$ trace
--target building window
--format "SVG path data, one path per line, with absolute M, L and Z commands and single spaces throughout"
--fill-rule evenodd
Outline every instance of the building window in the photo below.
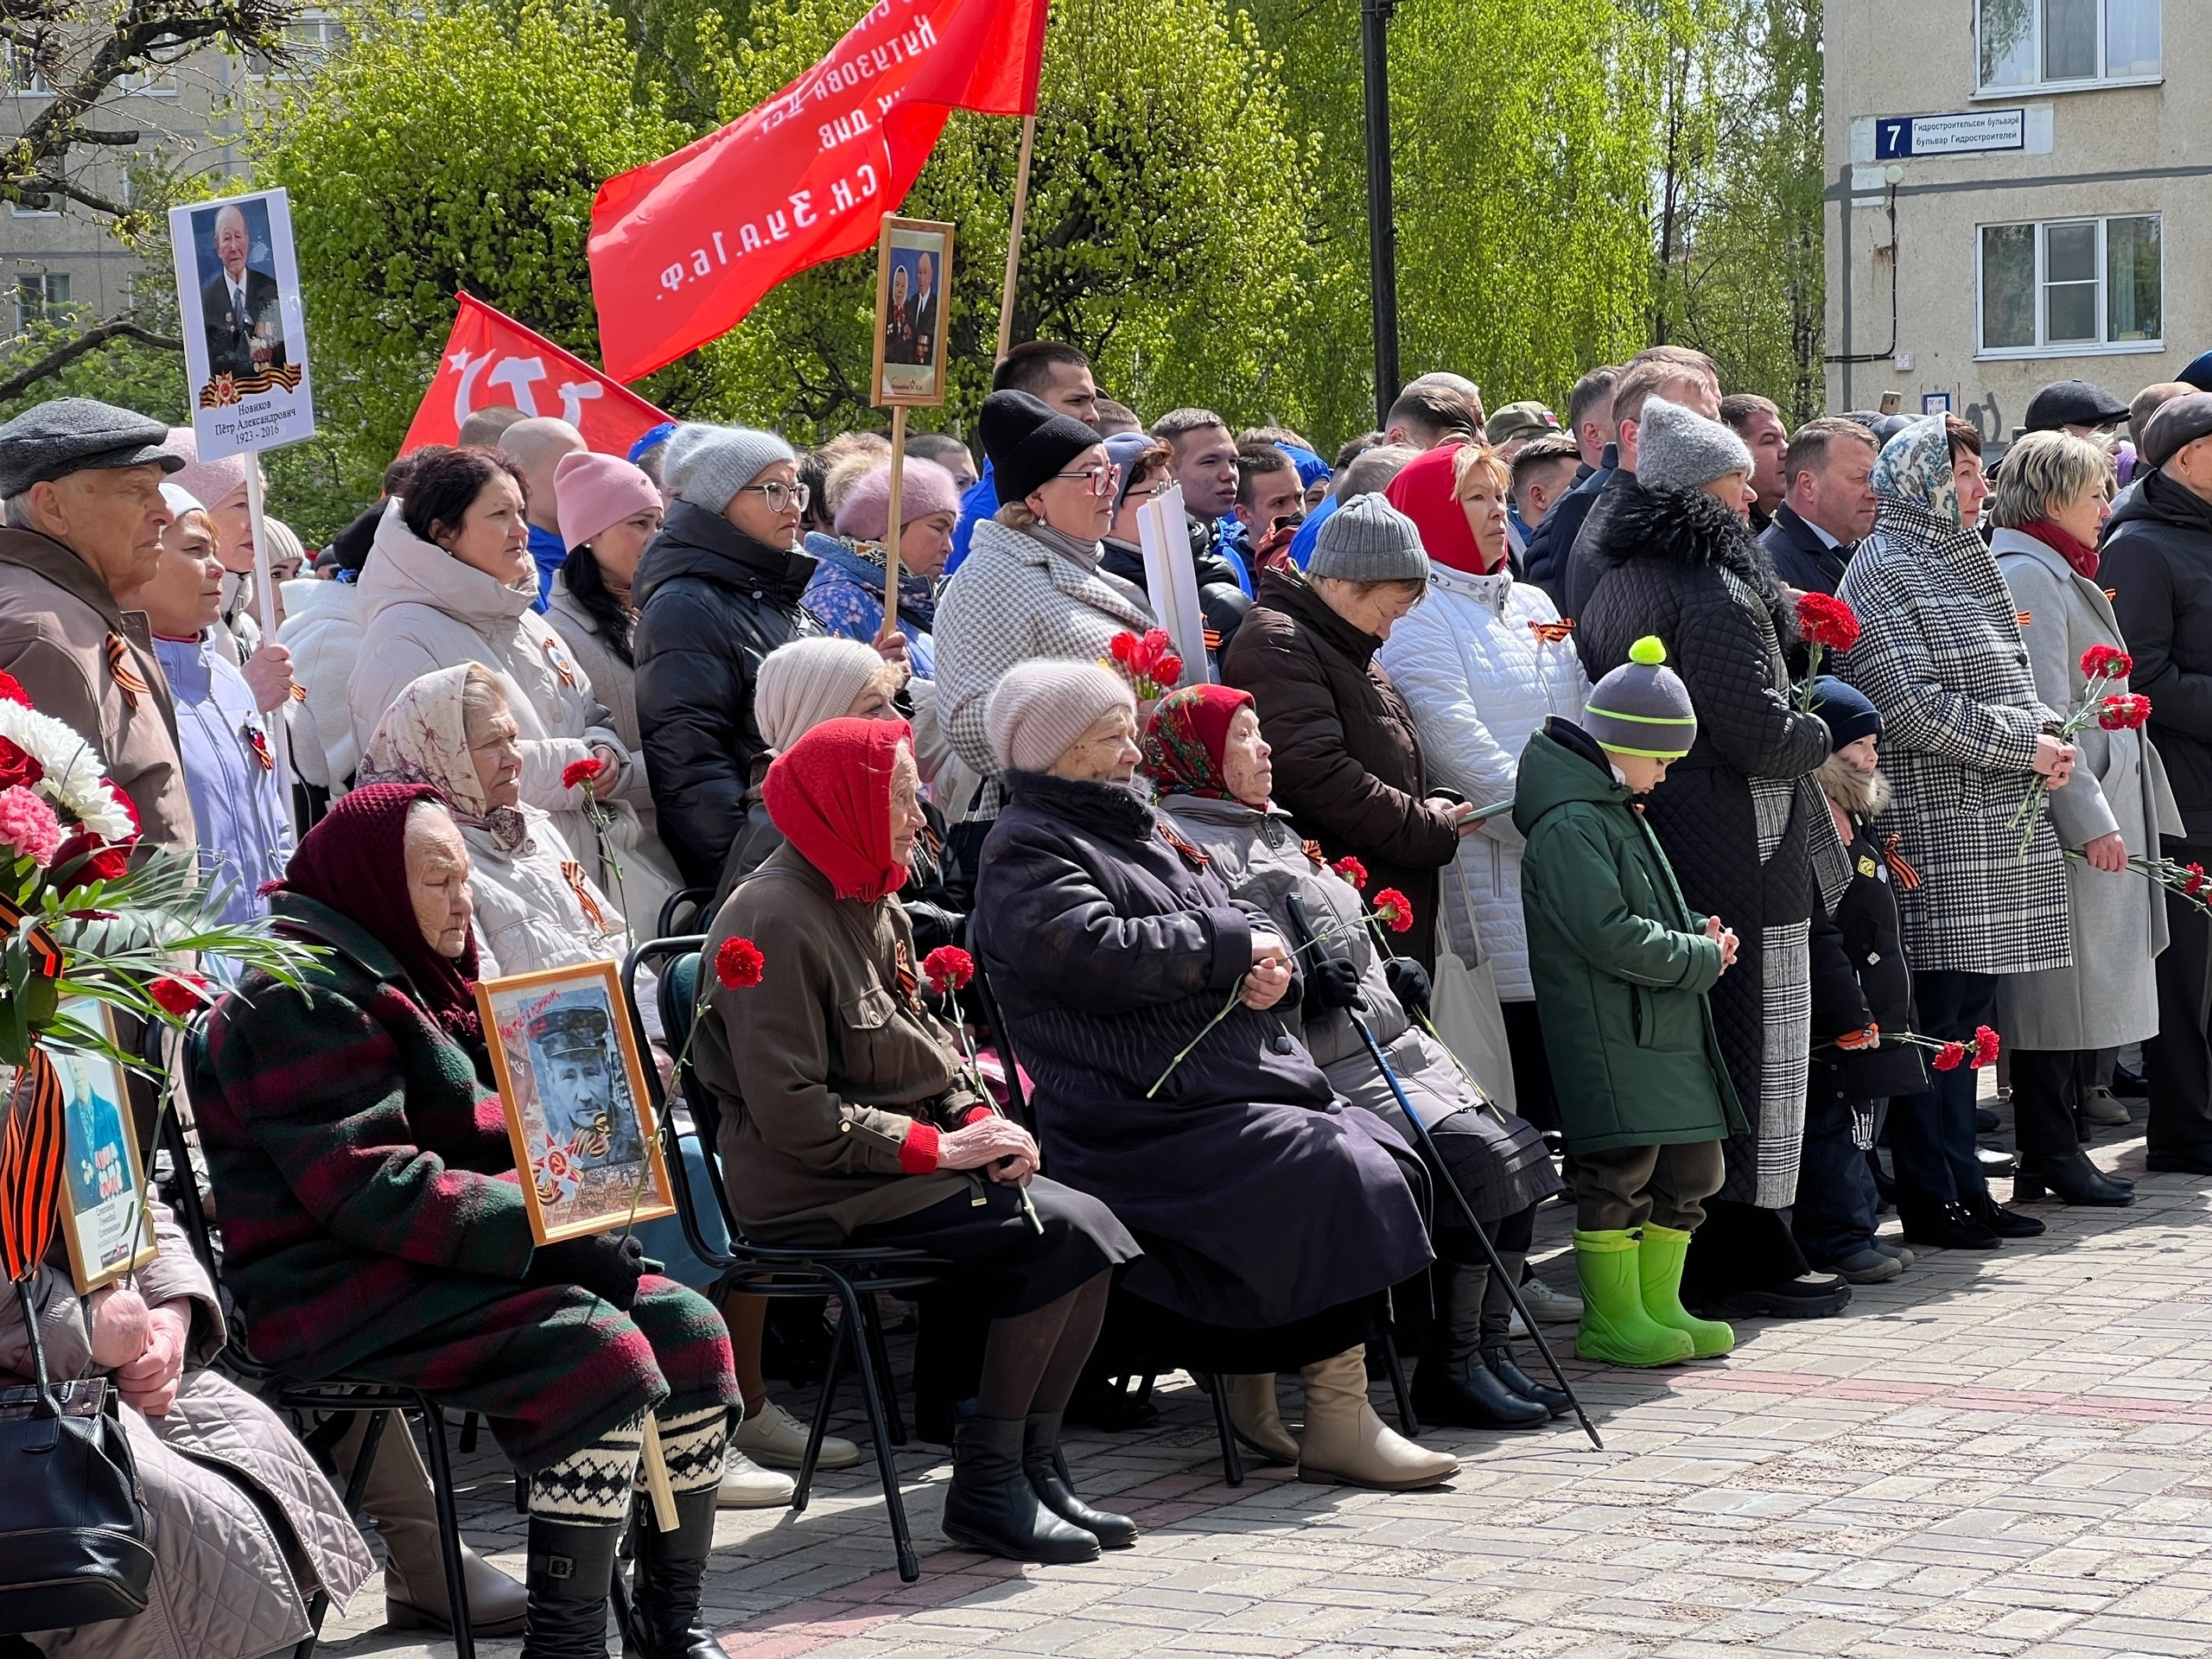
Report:
M 51 96 L 51 90 L 29 49 L 13 43 L 0 43 L 0 94 L 13 96 Z
M 247 54 L 247 73 L 257 80 L 288 80 L 303 78 L 346 43 L 345 26 L 340 17 L 326 13 L 308 11 L 284 24 L 280 34 L 290 62 L 282 65 L 268 54 L 255 52 Z
M 60 322 L 66 321 L 70 298 L 70 276 L 65 273 L 34 273 L 17 276 L 16 307 L 16 333 L 27 334 L 38 321 Z
M 2162 219 L 2149 216 L 1981 226 L 1979 247 L 1980 353 L 1980 356 L 2049 356 L 2163 349 Z
M 58 217 L 62 210 L 64 198 L 58 193 L 44 192 L 41 193 L 28 193 L 25 200 L 10 202 L 10 213 L 12 218 L 47 218 Z
M 1977 0 L 1979 88 L 1985 92 L 2155 79 L 2161 74 L 2161 0 Z

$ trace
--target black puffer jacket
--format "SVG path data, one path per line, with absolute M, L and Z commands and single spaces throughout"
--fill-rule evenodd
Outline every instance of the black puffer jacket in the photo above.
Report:
M 2212 840 L 2212 505 L 2159 474 L 2152 474 L 2113 515 L 2103 546 L 2099 579 L 2113 592 L 2113 611 L 2135 664 L 2130 689 L 2150 697 L 2152 709 L 2147 730 L 2163 760 L 2190 841 Z
M 762 658 L 792 638 L 823 633 L 822 626 L 798 603 L 817 562 L 792 550 L 771 548 L 694 503 L 678 502 L 640 562 L 633 589 L 639 615 L 633 640 L 637 708 L 661 833 L 688 883 L 713 887 L 745 816 L 745 798 L 753 760 L 766 747 L 753 717 L 754 683 Z
M 1899 1039 L 1918 1025 L 1910 970 L 1904 949 L 1893 884 L 1901 878 L 1884 855 L 1884 840 L 1864 817 L 1853 814 L 1853 839 L 1845 848 L 1853 866 L 1851 881 L 1829 913 L 1815 909 L 1811 943 L 1811 1090 L 1814 1098 L 1850 1103 L 1920 1093 L 1929 1087 L 1923 1050 Z M 1883 1040 L 1871 1050 L 1845 1051 L 1833 1046 L 1834 1039 L 1858 1032 L 1870 1022 L 1879 1027 Z

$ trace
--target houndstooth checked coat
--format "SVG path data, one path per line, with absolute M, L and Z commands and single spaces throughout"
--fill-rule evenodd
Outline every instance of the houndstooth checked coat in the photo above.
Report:
M 1881 502 L 1877 526 L 1853 557 L 1838 593 L 1861 619 L 1859 640 L 1834 671 L 1874 702 L 1885 719 L 1880 753 L 1895 797 L 1877 832 L 1902 834 L 1897 850 L 1922 878 L 1921 886 L 1897 891 L 1905 951 L 1915 971 L 1950 969 L 2003 976 L 2067 967 L 2072 959 L 2063 858 L 2046 812 L 2041 814 L 2026 857 L 2019 855 L 2021 830 L 2007 826 L 2029 791 L 2037 736 L 2057 716 L 2039 699 L 2012 595 L 1987 546 L 1959 523 L 1946 463 L 1940 483 L 1932 486 L 1892 462 L 1900 446 L 1918 445 L 1918 460 L 1932 464 L 1927 426 L 1942 442 L 1941 422 L 1920 423 L 1893 438 L 1875 475 Z

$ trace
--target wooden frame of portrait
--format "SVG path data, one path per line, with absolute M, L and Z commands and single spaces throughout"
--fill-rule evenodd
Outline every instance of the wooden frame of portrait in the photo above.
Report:
M 88 1049 L 58 1051 L 49 1046 L 46 1054 L 62 1087 L 65 1160 L 57 1223 L 64 1236 L 73 1283 L 80 1295 L 114 1283 L 156 1257 L 159 1248 L 149 1205 L 145 1203 L 146 1176 L 134 1128 L 124 1066 L 109 1055 Z M 73 1173 L 80 1159 L 97 1159 L 99 1148 L 81 1147 L 70 1103 L 75 1092 L 73 1071 L 92 1076 L 112 1089 L 110 1097 L 118 1114 L 117 1141 L 128 1186 L 100 1206 L 128 1196 L 138 1218 L 134 1224 L 143 1230 L 137 1245 L 127 1256 L 103 1267 L 91 1260 L 82 1232 L 82 1219 L 90 1212 L 79 1207 Z M 112 1047 L 118 1037 L 109 1005 L 92 998 L 72 998 L 62 1007 L 76 1020 L 94 1027 Z
M 592 961 L 477 982 L 476 995 L 485 1037 L 493 1061 L 535 1243 L 540 1246 L 614 1230 L 676 1213 L 672 1185 L 643 1067 L 637 1033 L 613 962 Z M 547 1012 L 566 993 L 570 1008 L 604 1007 L 607 1017 L 603 1037 L 620 1058 L 617 1071 L 627 1092 L 632 1120 L 643 1147 L 637 1174 L 606 1194 L 610 1202 L 564 1219 L 557 1209 L 571 1200 L 562 1190 L 573 1178 L 579 1199 L 589 1184 L 586 1173 L 572 1173 L 580 1154 L 573 1143 L 556 1145 L 547 1130 L 543 1147 L 534 1147 L 528 1111 L 536 1109 L 540 1130 L 543 1128 L 543 1099 L 531 1040 L 520 1030 L 524 1023 Z M 577 992 L 594 992 L 594 997 L 574 999 Z M 620 1127 L 609 1118 L 603 1134 Z M 610 1109 L 620 1109 L 623 1103 L 610 1099 Z
M 879 268 L 870 403 L 887 408 L 940 407 L 947 401 L 946 349 L 949 330 L 951 265 L 956 226 L 947 223 L 887 217 L 881 222 L 878 245 Z M 925 365 L 892 354 L 893 272 L 898 266 L 915 264 L 922 256 L 931 259 L 935 315 L 928 336 L 928 359 Z

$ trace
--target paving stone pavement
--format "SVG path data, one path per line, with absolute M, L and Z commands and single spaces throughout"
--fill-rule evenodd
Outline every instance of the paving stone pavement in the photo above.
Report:
M 1135 1516 L 1146 1530 L 1139 1548 L 1081 1567 L 1022 1567 L 944 1546 L 935 1529 L 949 1465 L 918 1444 L 899 1457 L 923 1569 L 916 1586 L 898 1581 L 871 1468 L 824 1477 L 809 1510 L 723 1515 L 707 1609 L 730 1659 L 935 1659 L 980 1652 L 1105 1659 L 1151 1653 L 1363 1659 L 1412 1652 L 1535 1659 L 1694 1659 L 1751 1653 L 2072 1659 L 2212 1653 L 2212 1180 L 2142 1173 L 2142 1141 L 2126 1132 L 2094 1149 L 2101 1165 L 2139 1178 L 2139 1204 L 2118 1212 L 2033 1205 L 2050 1234 L 1989 1253 L 1929 1252 L 1899 1281 L 1860 1290 L 1840 1319 L 1745 1323 L 1732 1357 L 1654 1374 L 1571 1366 L 1606 1445 L 1594 1452 L 1569 1420 L 1533 1434 L 1431 1433 L 1465 1460 L 1447 1489 L 1401 1496 L 1307 1485 L 1257 1469 L 1240 1491 L 1224 1486 L 1205 1399 L 1179 1377 L 1161 1382 L 1158 1427 L 1121 1437 L 1073 1431 L 1068 1450 L 1078 1488 Z M 483 1453 L 467 1462 L 468 1533 L 493 1559 L 518 1573 L 523 1528 L 504 1469 Z M 454 1648 L 385 1629 L 375 1580 L 324 1644 L 345 1659 L 428 1659 Z M 1554 1283 L 1572 1284 L 1565 1208 L 1546 1207 L 1538 1258 Z M 511 1659 L 519 1643 L 485 1641 L 485 1659 Z

